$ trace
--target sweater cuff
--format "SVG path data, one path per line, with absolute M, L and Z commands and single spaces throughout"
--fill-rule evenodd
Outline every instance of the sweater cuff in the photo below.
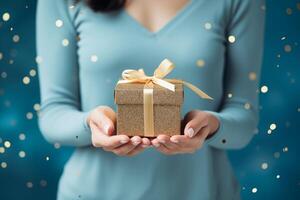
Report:
M 220 113 L 212 111 L 204 111 L 211 114 L 215 116 L 219 121 L 219 126 L 215 133 L 208 138 L 206 139 L 205 144 L 206 144 L 219 148 L 228 148 L 230 143 L 230 138 L 233 136 L 230 134 L 232 130 L 228 130 L 231 129 L 227 126 L 226 125 L 226 121 L 223 115 Z
M 90 113 L 89 110 L 88 112 L 84 112 L 83 115 L 83 123 L 82 121 L 83 125 L 83 126 L 86 131 L 90 131 L 90 127 L 87 122 L 87 119 Z

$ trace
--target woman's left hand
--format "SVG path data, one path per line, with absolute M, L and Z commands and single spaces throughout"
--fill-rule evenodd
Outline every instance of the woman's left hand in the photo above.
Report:
M 173 135 L 175 136 L 160 135 L 151 141 L 152 145 L 159 151 L 164 154 L 169 155 L 188 153 L 193 153 L 197 150 L 201 148 L 204 142 L 207 137 L 212 135 L 219 127 L 219 120 L 213 115 L 207 112 L 198 110 L 195 110 L 188 112 L 183 121 L 183 125 L 185 125 L 184 131 L 184 135 Z

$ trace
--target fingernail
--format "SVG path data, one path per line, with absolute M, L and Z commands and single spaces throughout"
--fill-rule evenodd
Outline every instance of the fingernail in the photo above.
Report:
M 128 142 L 128 140 L 121 140 L 120 143 L 123 144 L 124 144 Z
M 159 147 L 161 145 L 158 143 L 152 144 L 156 147 Z
M 163 140 L 158 140 L 159 142 L 165 144 L 165 141 Z
M 190 137 L 193 137 L 194 136 L 194 132 L 193 128 L 189 128 L 187 131 L 187 135 Z
M 144 145 L 143 143 L 142 147 L 144 148 L 148 148 L 150 146 L 148 145 Z
M 104 127 L 105 132 L 108 134 L 109 132 L 109 127 L 110 126 L 106 125 Z
M 180 142 L 176 139 L 172 138 L 170 138 L 171 141 L 175 143 L 179 143 Z

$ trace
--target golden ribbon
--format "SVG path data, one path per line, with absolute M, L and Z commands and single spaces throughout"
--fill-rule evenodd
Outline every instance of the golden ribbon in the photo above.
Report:
M 148 76 L 145 74 L 143 69 L 135 70 L 129 69 L 122 71 L 122 76 L 123 80 L 119 80 L 117 84 L 128 83 L 143 83 L 144 85 L 143 95 L 144 107 L 144 136 L 154 136 L 154 128 L 153 95 L 153 84 L 156 84 L 169 90 L 175 92 L 175 87 L 174 83 L 180 83 L 184 85 L 190 89 L 202 98 L 211 100 L 213 99 L 197 87 L 192 84 L 182 80 L 176 79 L 164 79 L 175 67 L 173 63 L 167 59 L 164 59 L 156 69 L 154 72 L 153 76 Z

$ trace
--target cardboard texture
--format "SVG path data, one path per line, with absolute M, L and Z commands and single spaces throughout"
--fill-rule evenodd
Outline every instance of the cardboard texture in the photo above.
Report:
M 148 136 L 144 134 L 144 122 L 143 91 L 145 84 L 137 83 L 123 83 L 117 85 L 115 89 L 115 102 L 117 105 L 117 134 L 124 134 L 130 136 Z M 183 101 L 183 85 L 180 83 L 175 83 L 175 92 L 169 90 L 162 87 L 158 85 L 153 85 L 153 93 L 154 127 L 154 137 L 160 134 L 170 135 L 176 135 L 181 134 L 181 108 Z

